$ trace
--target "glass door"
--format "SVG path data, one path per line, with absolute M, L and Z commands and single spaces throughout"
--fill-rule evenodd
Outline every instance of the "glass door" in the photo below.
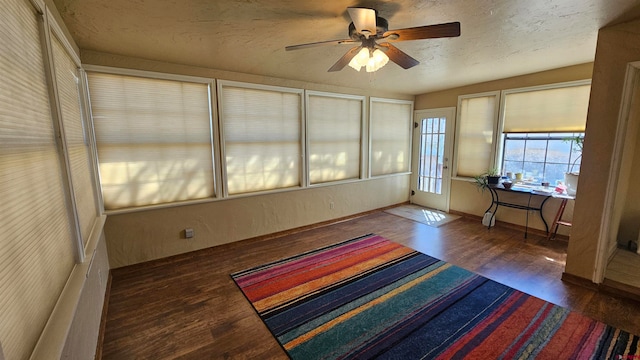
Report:
M 412 172 L 412 193 L 411 202 L 426 207 L 448 212 L 449 204 L 450 174 L 451 176 L 450 161 L 452 152 L 451 135 L 453 130 L 451 126 L 454 122 L 455 108 L 441 108 L 443 109 L 420 110 L 415 112 L 414 147 L 414 161 Z

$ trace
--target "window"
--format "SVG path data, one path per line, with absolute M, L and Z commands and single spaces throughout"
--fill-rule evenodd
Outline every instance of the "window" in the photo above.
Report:
M 226 180 L 226 190 L 229 195 L 288 188 L 301 186 L 302 162 L 302 105 L 303 99 L 302 90 L 262 86 L 250 86 L 246 84 L 220 81 L 219 86 L 219 98 L 221 129 L 223 136 L 224 173 Z
M 91 95 L 91 107 L 94 124 L 101 182 L 105 209 L 115 209 L 214 197 L 213 161 L 210 98 L 211 80 L 180 77 L 176 79 L 155 78 L 150 74 L 139 72 L 142 76 L 138 76 L 91 71 L 86 74 Z
M 504 137 L 502 170 L 504 175 L 509 172 L 513 174 L 522 173 L 525 180 L 537 183 L 545 181 L 553 185 L 559 181 L 563 181 L 565 173 L 579 171 L 580 161 L 580 153 L 574 139 L 583 136 L 583 133 L 506 133 Z
M 485 173 L 488 169 L 496 167 L 504 174 L 508 172 L 523 173 L 524 178 L 536 182 L 547 181 L 552 184 L 563 179 L 565 171 L 578 171 L 580 150 L 574 141 L 568 139 L 584 136 L 590 89 L 590 80 L 508 90 L 482 94 L 459 96 L 459 115 L 457 124 L 456 151 L 456 176 L 471 177 Z M 500 100 L 500 108 L 496 106 Z M 497 142 L 496 134 L 500 135 Z
M 472 177 L 484 173 L 490 168 L 494 167 L 493 163 L 494 131 L 498 117 L 498 92 L 460 96 L 458 103 L 457 129 L 456 140 L 457 144 L 455 157 L 454 176 L 465 177 Z
M 370 103 L 370 170 L 371 176 L 376 176 L 409 172 L 410 168 L 411 138 L 413 103 L 408 101 L 377 99 L 371 98 Z
M 342 95 L 307 92 L 307 126 L 309 170 L 309 178 L 310 184 L 315 184 L 348 179 L 358 179 L 361 175 L 362 130 L 364 97 L 354 97 Z
M 64 169 L 64 158 L 57 140 L 59 133 L 53 121 L 45 68 L 45 53 L 42 48 L 43 22 L 42 9 L 35 9 L 29 1 L 3 1 L 0 13 L 0 65 L 2 76 L 0 83 L 0 219 L 0 228 L 3 232 L 0 243 L 0 322 L 2 328 L 2 348 L 7 359 L 24 359 L 29 358 L 75 265 L 74 251 L 75 233 L 72 229 L 73 215 L 67 206 L 69 196 Z
M 502 98 L 502 124 L 501 165 L 502 173 L 522 173 L 524 179 L 537 183 L 545 181 L 553 185 L 559 181 L 563 181 L 565 172 L 574 172 L 579 170 L 580 149 L 573 139 L 584 136 L 590 89 L 590 81 L 580 81 L 538 87 L 504 90 Z
M 69 158 L 70 171 L 80 234 L 82 241 L 82 248 L 85 248 L 97 217 L 98 216 L 94 185 L 93 170 L 91 166 L 89 143 L 80 102 L 79 79 L 78 66 L 57 36 L 52 36 L 52 51 L 55 68 L 56 81 L 65 141 Z
M 369 147 L 364 136 L 367 128 L 364 119 L 366 97 L 310 91 L 305 94 L 304 90 L 219 80 L 213 97 L 213 80 L 183 76 L 88 65 L 86 73 L 99 172 L 104 208 L 113 211 L 145 206 L 297 188 L 339 181 L 352 181 L 368 177 L 410 172 L 412 101 L 372 98 L 370 102 Z M 74 136 L 68 143 L 81 150 L 78 159 L 86 155 L 86 139 L 82 139 L 82 129 L 76 126 Z M 74 69 L 65 69 L 68 86 L 75 84 Z M 71 114 L 79 112 L 70 104 Z M 364 153 L 369 155 L 368 171 Z M 213 109 L 219 110 L 214 122 Z M 220 139 L 220 144 L 214 144 L 213 139 Z
M 584 132 L 590 91 L 590 81 L 580 81 L 578 82 L 566 83 L 537 87 L 507 90 L 503 91 L 502 115 L 503 119 L 503 132 L 507 133 L 548 132 Z

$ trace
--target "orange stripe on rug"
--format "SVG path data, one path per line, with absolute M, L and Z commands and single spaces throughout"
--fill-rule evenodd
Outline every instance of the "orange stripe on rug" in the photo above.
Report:
M 356 274 L 362 273 L 393 260 L 414 252 L 414 250 L 404 247 L 400 247 L 380 255 L 374 257 L 365 261 L 361 261 L 346 262 L 351 266 L 345 267 L 343 262 L 340 266 L 332 266 L 331 268 L 334 272 L 326 271 L 324 276 L 292 287 L 284 290 L 282 286 L 277 286 L 281 291 L 253 303 L 257 311 L 261 312 L 298 298 L 303 295 L 307 295 L 331 285 L 349 278 Z
M 402 248 L 401 245 L 394 243 L 387 243 L 382 246 L 378 246 L 362 249 L 358 249 L 352 253 L 340 254 L 339 256 L 317 263 L 313 263 L 301 268 L 296 269 L 294 273 L 282 274 L 276 279 L 266 279 L 266 280 L 247 287 L 245 292 L 248 298 L 252 301 L 258 301 L 297 286 L 331 274 L 335 272 L 362 262 L 382 256 L 385 254 Z

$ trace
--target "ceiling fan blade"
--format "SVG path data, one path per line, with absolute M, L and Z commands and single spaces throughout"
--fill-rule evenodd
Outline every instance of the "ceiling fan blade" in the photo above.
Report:
M 419 61 L 413 58 L 391 44 L 387 43 L 382 43 L 377 46 L 385 48 L 384 50 L 385 54 L 389 57 L 389 59 L 403 68 L 408 69 L 419 64 Z
M 325 41 L 310 43 L 295 45 L 287 46 L 286 45 L 285 50 L 289 51 L 319 46 L 326 45 L 348 44 L 355 43 L 355 41 L 351 39 L 343 39 L 341 40 L 333 40 Z
M 375 35 L 377 31 L 376 22 L 376 11 L 372 9 L 364 8 L 349 7 L 347 10 L 358 33 L 360 33 L 368 37 L 367 33 L 371 35 Z
M 328 71 L 329 72 L 333 72 L 342 70 L 358 53 L 362 47 L 363 46 L 358 46 L 351 49 L 336 62 Z
M 460 36 L 460 22 L 450 22 L 452 23 L 447 23 L 409 28 L 392 30 L 386 32 L 381 36 L 384 38 L 390 37 L 386 40 L 395 41 L 401 41 L 425 39 L 433 38 L 454 37 Z

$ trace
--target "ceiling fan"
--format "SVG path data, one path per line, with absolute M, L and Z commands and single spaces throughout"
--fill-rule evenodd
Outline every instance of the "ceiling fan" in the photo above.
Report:
M 294 50 L 323 45 L 348 44 L 361 43 L 357 46 L 352 48 L 330 68 L 328 72 L 339 71 L 348 65 L 359 71 L 364 66 L 368 72 L 376 71 L 383 66 L 390 60 L 405 69 L 418 65 L 419 61 L 413 58 L 390 43 L 390 41 L 403 41 L 460 36 L 460 22 L 454 22 L 392 30 L 388 30 L 388 23 L 386 19 L 377 16 L 377 10 L 367 8 L 349 7 L 347 9 L 352 21 L 349 25 L 349 39 L 333 40 L 288 46 L 285 50 Z

